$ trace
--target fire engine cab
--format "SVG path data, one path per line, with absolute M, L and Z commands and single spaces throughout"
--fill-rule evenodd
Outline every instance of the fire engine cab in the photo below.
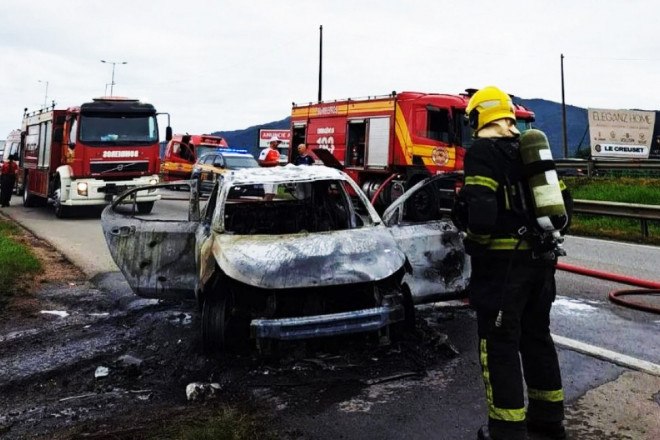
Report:
M 72 207 L 106 204 L 122 191 L 138 186 L 158 184 L 159 156 L 159 134 L 155 108 L 151 105 L 134 99 L 114 97 L 102 97 L 81 105 L 60 110 L 47 108 L 31 113 L 25 112 L 22 125 L 20 165 L 21 165 L 23 202 L 24 206 L 34 206 L 40 200 L 47 200 L 55 206 L 55 212 L 58 217 L 65 217 Z M 141 214 L 151 212 L 155 201 L 160 198 L 156 188 L 139 192 L 133 201 Z M 171 138 L 171 128 L 167 126 L 166 137 Z
M 175 134 L 168 143 L 165 152 L 161 168 L 161 176 L 164 181 L 170 181 L 190 179 L 195 161 L 205 154 L 213 151 L 218 148 L 225 147 L 229 147 L 224 138 L 218 136 L 204 135 Z
M 393 92 L 389 95 L 313 103 L 300 105 L 292 104 L 292 138 L 289 157 L 292 162 L 297 155 L 296 146 L 303 142 L 327 165 L 343 169 L 357 182 L 378 208 L 383 209 L 417 182 L 430 175 L 462 170 L 465 152 L 472 142 L 472 131 L 465 117 L 465 109 L 474 90 L 469 88 L 466 93 L 457 95 L 414 92 Z M 516 113 L 521 131 L 531 127 L 535 113 L 517 104 Z M 446 191 L 453 193 L 448 197 L 446 209 L 450 209 L 455 185 L 448 181 Z M 415 203 L 419 210 L 417 216 L 421 221 L 428 213 L 424 212 L 424 203 Z

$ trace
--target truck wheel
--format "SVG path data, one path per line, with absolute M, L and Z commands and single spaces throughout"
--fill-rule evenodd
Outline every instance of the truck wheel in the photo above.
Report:
M 427 221 L 432 219 L 436 216 L 437 206 L 437 202 L 431 189 L 427 187 L 419 190 L 412 196 L 409 202 L 409 214 L 412 220 L 417 221 Z
M 139 202 L 137 203 L 137 207 L 138 213 L 143 214 L 147 214 L 151 213 L 152 210 L 155 202 L 151 201 L 153 202 Z
M 23 206 L 26 207 L 34 207 L 35 205 L 35 196 L 30 193 L 29 188 L 29 176 L 25 175 L 23 186 Z
M 59 179 L 57 181 L 56 187 L 54 191 L 53 197 L 54 201 L 55 214 L 57 218 L 66 218 L 70 213 L 70 207 L 61 204 L 61 183 Z

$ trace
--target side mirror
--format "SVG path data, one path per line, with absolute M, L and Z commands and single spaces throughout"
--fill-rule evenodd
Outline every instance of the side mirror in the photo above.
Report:
M 171 126 L 167 126 L 166 129 L 166 141 L 168 141 L 169 142 L 172 138 L 173 137 L 172 130 Z

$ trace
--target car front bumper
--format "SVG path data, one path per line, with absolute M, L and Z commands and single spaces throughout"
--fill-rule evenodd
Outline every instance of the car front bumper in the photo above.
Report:
M 292 318 L 270 319 L 255 319 L 250 322 L 251 336 L 256 339 L 295 340 L 374 331 L 404 319 L 405 315 L 403 305 L 395 304 L 353 311 L 330 314 Z

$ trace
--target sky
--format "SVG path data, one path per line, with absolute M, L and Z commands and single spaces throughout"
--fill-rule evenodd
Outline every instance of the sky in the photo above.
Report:
M 459 93 L 467 89 L 493 85 L 522 98 L 541 98 L 561 103 L 561 53 L 564 57 L 565 102 L 570 105 L 595 108 L 660 110 L 660 40 L 657 33 L 660 2 L 649 0 L 460 1 L 432 0 L 280 0 L 276 1 L 194 0 L 69 0 L 62 2 L 39 0 L 0 0 L 0 139 L 20 126 L 24 107 L 34 111 L 55 100 L 56 108 L 74 106 L 103 95 L 125 96 L 152 103 L 159 112 L 168 112 L 174 132 L 197 134 L 239 129 L 289 117 L 292 102 L 305 103 L 318 100 L 319 26 L 323 25 L 323 100 L 382 95 L 395 91 Z

